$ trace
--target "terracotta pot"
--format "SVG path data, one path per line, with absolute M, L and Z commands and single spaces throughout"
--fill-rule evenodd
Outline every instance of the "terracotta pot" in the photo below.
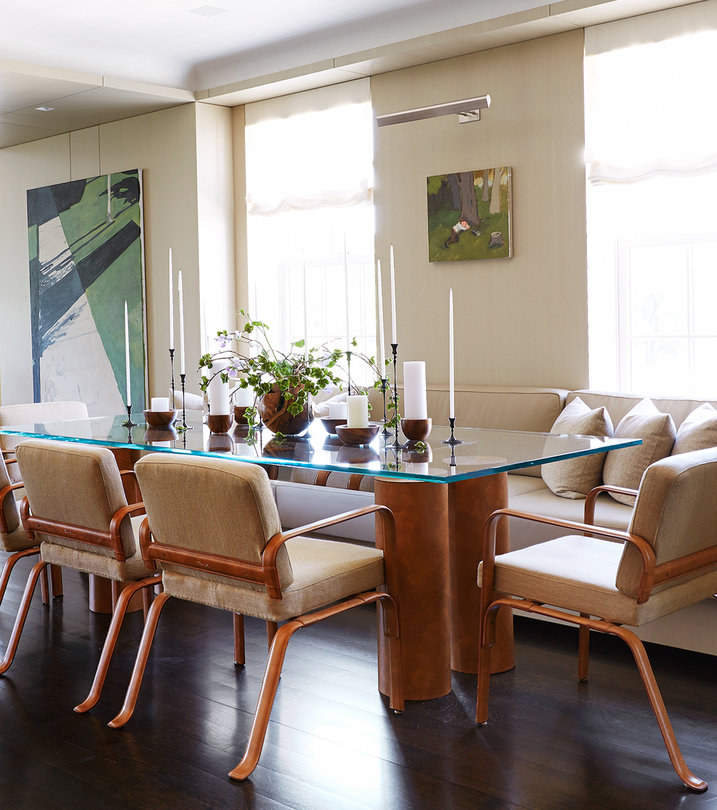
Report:
M 275 433 L 279 432 L 287 436 L 294 436 L 302 434 L 308 429 L 313 419 L 313 408 L 310 398 L 302 412 L 296 415 L 291 414 L 287 409 L 289 403 L 286 396 L 276 387 L 272 392 L 264 395 L 257 401 L 257 408 L 264 425 L 271 431 Z

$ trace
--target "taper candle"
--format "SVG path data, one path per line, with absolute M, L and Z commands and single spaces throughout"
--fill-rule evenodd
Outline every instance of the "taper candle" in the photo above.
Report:
M 390 247 L 390 267 L 391 289 L 392 328 L 392 343 L 397 345 L 397 328 L 396 305 L 395 279 L 394 258 L 394 253 L 393 244 Z
M 453 291 L 451 287 L 449 294 L 449 388 L 449 418 L 455 418 L 455 390 L 454 367 L 454 325 L 453 302 Z
M 130 354 L 129 332 L 128 309 L 127 301 L 125 299 L 124 306 L 124 319 L 125 341 L 126 388 L 126 405 L 131 408 L 131 384 L 130 377 L 131 373 Z
M 169 279 L 169 349 L 174 350 L 174 303 L 173 280 L 172 248 L 170 246 L 168 257 Z
M 307 311 L 308 309 L 307 292 L 306 261 L 304 261 L 303 266 L 303 309 L 304 345 L 304 357 L 308 356 L 308 320 Z
M 384 335 L 383 312 L 382 285 L 381 262 L 377 258 L 377 292 L 378 314 L 379 350 L 378 364 L 381 378 L 385 378 L 385 354 Z
M 180 269 L 178 273 L 178 293 L 179 315 L 180 337 L 180 374 L 186 374 L 185 357 L 185 346 L 184 323 L 183 287 L 183 283 L 182 270 Z
M 346 241 L 346 236 L 344 232 L 344 240 L 343 244 L 344 254 L 344 265 L 345 287 L 346 322 L 347 342 L 347 351 L 351 350 L 350 326 L 349 315 L 349 278 L 348 263 Z

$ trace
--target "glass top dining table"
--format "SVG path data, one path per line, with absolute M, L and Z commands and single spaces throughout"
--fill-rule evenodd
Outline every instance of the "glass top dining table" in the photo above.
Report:
M 455 437 L 461 443 L 445 444 L 451 435 L 448 427 L 435 426 L 423 443 L 408 442 L 399 434 L 401 446 L 397 445 L 393 431 L 384 436 L 382 430 L 369 444 L 357 446 L 343 444 L 336 435 L 329 434 L 320 420 L 315 420 L 305 436 L 281 438 L 264 429 L 251 432 L 244 426 L 236 425 L 227 433 L 211 433 L 199 414 L 191 411 L 187 416 L 187 430 L 147 426 L 142 415 L 131 415 L 138 425 L 126 427 L 127 414 L 0 427 L 0 434 L 18 438 L 39 437 L 137 450 L 226 457 L 258 464 L 305 468 L 431 482 L 450 483 L 472 478 L 494 475 L 639 444 L 639 439 L 599 437 L 461 427 L 456 428 Z
M 136 426 L 126 427 L 124 415 L 0 427 L 3 449 L 8 449 L 28 436 L 108 446 L 134 458 L 147 451 L 229 458 L 266 466 L 295 467 L 372 476 L 375 502 L 388 507 L 395 518 L 396 536 L 392 559 L 385 558 L 385 566 L 393 566 L 393 596 L 398 599 L 404 698 L 411 700 L 435 699 L 451 691 L 451 670 L 477 673 L 480 592 L 475 578 L 482 554 L 482 534 L 490 513 L 508 505 L 508 473 L 568 459 L 639 445 L 640 439 L 596 437 L 459 427 L 454 432 L 460 444 L 444 444 L 451 434 L 448 427 L 435 426 L 424 443 L 396 447 L 394 434 L 379 435 L 366 446 L 344 445 L 316 419 L 305 436 L 280 438 L 265 430 L 249 433 L 246 427 L 237 426 L 227 433 L 212 434 L 198 412 L 188 412 L 186 432 L 148 426 L 141 415 L 132 414 Z M 513 667 L 512 619 L 509 611 L 500 610 L 496 627 L 496 640 L 491 652 L 491 673 Z M 388 694 L 390 658 L 383 635 L 379 634 L 379 691 Z M 327 502 L 332 500 L 331 488 L 277 481 L 277 486 L 305 486 L 301 496 Z M 503 521 L 498 535 L 498 554 L 509 549 L 509 527 Z M 376 543 L 382 547 L 382 539 L 377 532 Z

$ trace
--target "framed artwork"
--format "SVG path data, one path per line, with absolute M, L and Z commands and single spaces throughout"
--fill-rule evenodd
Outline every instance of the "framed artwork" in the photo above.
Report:
M 129 390 L 133 413 L 145 408 L 146 380 L 146 330 L 141 171 L 136 169 L 33 189 L 27 191 L 30 292 L 34 401 L 84 400 L 91 416 L 123 413 Z M 127 373 L 127 345 L 129 345 L 129 381 Z M 125 325 L 125 302 L 128 317 Z
M 433 262 L 503 258 L 512 258 L 512 171 L 510 167 L 496 167 L 485 169 L 431 176 L 427 178 L 427 197 L 429 261 Z

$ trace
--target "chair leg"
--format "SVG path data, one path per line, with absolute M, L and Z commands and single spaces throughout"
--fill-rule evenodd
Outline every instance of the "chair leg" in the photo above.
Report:
M 642 643 L 634 633 L 626 628 L 612 625 L 609 632 L 623 639 L 630 648 L 639 671 L 654 713 L 671 762 L 675 771 L 686 787 L 696 792 L 703 792 L 708 788 L 708 783 L 694 775 L 687 766 L 679 748 L 669 717 L 646 652 Z
M 156 577 L 135 582 L 128 585 L 121 591 L 107 634 L 91 688 L 86 699 L 75 707 L 74 711 L 78 713 L 84 713 L 90 710 L 99 700 L 128 605 L 131 598 L 137 590 L 144 589 L 145 594 L 156 582 Z
M 50 599 L 49 582 L 48 577 L 47 568 L 44 568 L 41 573 L 40 586 L 41 584 L 41 600 L 44 605 L 49 605 Z
M 273 621 L 266 621 L 267 638 L 268 648 L 270 648 L 272 644 L 274 638 L 278 630 L 278 623 Z
M 127 723 L 134 711 L 151 647 L 162 607 L 171 596 L 163 591 L 154 598 L 144 628 L 131 678 L 122 708 L 119 714 L 107 724 L 112 728 L 119 728 Z
M 5 673 L 10 667 L 13 661 L 24 625 L 38 578 L 45 569 L 48 564 L 41 560 L 34 565 L 29 575 L 7 648 L 3 659 L 0 663 L 0 675 Z
M 579 636 L 578 641 L 578 679 L 581 681 L 588 681 L 589 655 L 589 627 L 580 624 L 578 631 Z M 582 618 L 589 618 L 589 614 L 579 613 Z
M 39 553 L 39 546 L 14 553 L 6 560 L 0 575 L 0 602 L 2 602 L 12 571 L 16 563 L 22 558 Z
M 63 596 L 62 568 L 57 565 L 50 565 L 50 574 L 52 593 L 53 597 L 57 598 Z
M 111 604 L 113 615 L 116 610 L 121 591 L 120 582 L 116 580 L 111 580 Z
M 242 614 L 233 613 L 234 656 L 234 664 L 240 666 L 245 666 L 245 647 L 244 624 L 244 618 Z
M 490 682 L 490 651 L 493 644 L 495 633 L 495 627 L 498 609 L 499 605 L 492 605 L 481 611 L 479 630 L 478 684 L 476 710 L 476 724 L 483 725 L 487 724 L 489 690 Z
M 297 621 L 289 621 L 281 626 L 276 633 L 272 642 L 261 688 L 258 703 L 245 753 L 241 761 L 229 774 L 230 778 L 238 780 L 244 780 L 249 777 L 256 767 L 260 757 L 277 688 L 279 682 L 287 645 L 293 633 L 304 625 Z
M 389 697 L 389 706 L 396 715 L 404 711 L 405 703 L 403 693 L 403 674 L 402 653 L 397 606 L 389 594 L 383 594 L 379 603 L 382 614 L 382 626 L 384 635 L 388 638 L 388 643 L 390 674 L 390 685 L 391 693 Z

